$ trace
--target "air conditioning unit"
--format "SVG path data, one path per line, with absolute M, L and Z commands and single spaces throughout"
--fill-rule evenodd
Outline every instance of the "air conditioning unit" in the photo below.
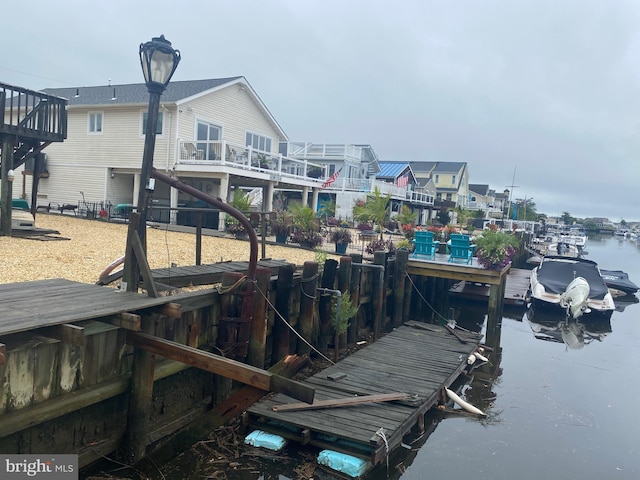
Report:
M 35 155 L 39 160 L 39 174 L 48 174 L 47 165 L 47 155 L 41 152 Z M 25 173 L 32 174 L 34 169 L 35 161 L 35 157 L 30 157 L 25 163 Z

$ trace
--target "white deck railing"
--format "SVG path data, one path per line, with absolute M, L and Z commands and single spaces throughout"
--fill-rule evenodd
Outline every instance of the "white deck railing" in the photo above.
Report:
M 311 181 L 321 184 L 329 177 L 326 164 L 310 162 L 308 159 L 292 158 L 278 154 L 256 150 L 251 147 L 243 147 L 234 145 L 224 141 L 178 141 L 178 148 L 179 154 L 177 163 L 181 165 L 194 165 L 227 166 L 253 172 L 265 173 L 271 176 Z M 433 205 L 434 199 L 432 195 L 412 191 L 406 187 L 399 187 L 393 184 L 374 179 L 360 179 L 348 178 L 341 173 L 333 184 L 325 189 L 331 191 L 344 191 L 373 192 L 377 187 L 384 196 L 388 194 L 397 199 L 405 199 L 414 203 L 420 203 L 426 205 Z M 353 149 L 361 150 L 351 145 L 335 145 L 323 144 L 324 153 L 318 154 L 317 159 L 327 158 L 332 152 L 336 154 L 341 151 L 346 154 L 354 154 Z M 302 146 L 311 144 L 300 144 Z
M 287 152 L 289 156 L 311 160 L 335 160 L 339 159 L 359 163 L 362 161 L 362 148 L 349 144 L 317 144 L 305 142 L 287 142 Z

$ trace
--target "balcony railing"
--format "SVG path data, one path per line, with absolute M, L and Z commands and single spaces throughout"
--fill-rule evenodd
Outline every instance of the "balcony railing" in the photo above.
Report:
M 343 160 L 358 163 L 362 162 L 362 148 L 347 144 L 316 144 L 305 142 L 287 142 L 286 147 L 287 156 L 299 159 L 316 160 Z
M 184 165 L 196 165 L 227 166 L 235 168 L 286 177 L 309 180 L 319 183 L 327 176 L 325 166 L 317 163 L 285 157 L 279 154 L 257 150 L 250 147 L 244 147 L 233 145 L 225 141 L 178 141 L 179 158 L 178 163 Z
M 178 163 L 184 165 L 197 165 L 226 166 L 248 171 L 267 174 L 272 177 L 311 181 L 320 185 L 329 177 L 326 165 L 311 162 L 305 159 L 287 157 L 283 155 L 260 151 L 249 147 L 242 147 L 233 145 L 225 141 L 180 141 L 178 145 L 179 151 L 179 158 Z M 343 172 L 333 184 L 323 189 L 330 191 L 351 191 L 371 193 L 377 188 L 384 195 L 390 194 L 392 198 L 409 201 L 413 203 L 425 205 L 434 205 L 434 199 L 432 195 L 415 191 L 373 178 L 365 179 L 347 178 Z
M 67 136 L 67 100 L 65 99 L 22 88 L 0 83 L 0 110 L 4 113 L 0 118 L 0 133 L 7 133 L 22 137 L 31 138 L 41 141 L 62 142 Z

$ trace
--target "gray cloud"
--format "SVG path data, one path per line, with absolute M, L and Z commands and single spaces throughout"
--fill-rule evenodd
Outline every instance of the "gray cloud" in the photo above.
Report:
M 88 2 L 61 0 L 55 3 L 36 0 L 4 9 L 9 18 L 23 18 L 56 35 L 25 35 L 24 23 L 8 21 L 0 33 L 5 49 L 0 65 L 0 81 L 32 88 L 106 84 L 110 77 L 115 84 L 141 82 L 137 45 L 163 32 L 184 55 L 175 79 L 212 78 L 244 74 L 293 141 L 371 143 L 383 160 L 466 161 L 473 183 L 487 183 L 499 191 L 511 184 L 516 170 L 514 197 L 533 198 L 540 211 L 554 216 L 568 210 L 573 216 L 605 216 L 615 220 L 640 220 L 637 164 L 640 109 L 640 3 L 621 0 L 547 0 L 377 1 L 190 1 Z

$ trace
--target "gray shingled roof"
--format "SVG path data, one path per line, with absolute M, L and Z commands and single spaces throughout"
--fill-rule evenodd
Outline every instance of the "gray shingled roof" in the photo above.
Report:
M 413 161 L 409 162 L 413 172 L 430 172 L 438 162 L 428 161 Z
M 434 170 L 434 171 L 438 172 L 457 173 L 465 166 L 465 162 L 438 162 Z
M 469 184 L 468 189 L 469 187 L 469 191 L 471 191 L 480 195 L 485 196 L 489 194 L 490 188 L 489 190 L 489 185 L 483 184 Z
M 146 104 L 149 100 L 149 94 L 145 83 L 133 84 L 62 88 L 53 88 L 43 89 L 44 93 L 68 99 L 69 106 L 81 106 L 115 104 Z M 170 82 L 161 98 L 162 102 L 175 102 L 234 81 L 244 77 L 241 76 L 227 78 L 183 81 Z

